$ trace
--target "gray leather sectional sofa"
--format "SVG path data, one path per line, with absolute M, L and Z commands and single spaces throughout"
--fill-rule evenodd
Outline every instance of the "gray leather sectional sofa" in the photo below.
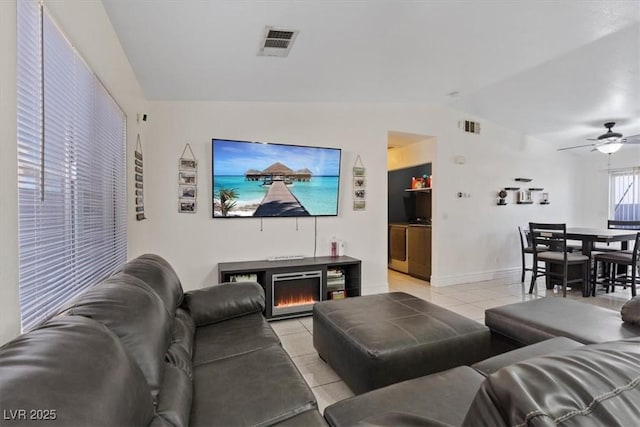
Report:
M 640 424 L 640 298 L 628 301 L 621 313 L 565 299 L 547 298 L 486 310 L 486 323 L 495 334 L 501 333 L 512 342 L 528 345 L 496 356 L 469 366 L 461 366 L 437 373 L 383 387 L 336 403 L 325 409 L 324 416 L 331 426 L 546 426 L 634 426 Z
M 308 426 L 327 425 L 318 411 L 314 396 L 262 314 L 264 307 L 264 294 L 260 285 L 253 283 L 222 284 L 184 294 L 178 276 L 165 260 L 155 255 L 144 255 L 127 263 L 112 277 L 85 291 L 67 305 L 59 314 L 36 329 L 20 336 L 0 348 L 0 424 L 10 426 L 36 425 L 85 426 L 215 426 L 253 425 Z

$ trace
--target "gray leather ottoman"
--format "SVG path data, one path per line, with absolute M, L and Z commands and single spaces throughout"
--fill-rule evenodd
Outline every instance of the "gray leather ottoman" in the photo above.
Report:
M 463 365 L 470 365 L 489 356 L 490 352 L 490 331 L 484 325 L 436 305 L 404 293 L 395 293 L 373 295 L 316 303 L 313 310 L 313 343 L 321 358 L 326 361 L 354 392 L 358 394 L 390 384 Z

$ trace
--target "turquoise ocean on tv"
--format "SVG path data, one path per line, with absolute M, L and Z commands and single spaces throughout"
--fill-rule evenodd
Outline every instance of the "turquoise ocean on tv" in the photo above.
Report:
M 292 186 L 287 187 L 311 215 L 336 215 L 337 211 L 339 184 L 339 176 L 312 176 L 311 180 L 307 182 L 295 181 Z M 270 187 L 262 187 L 262 181 L 247 181 L 245 176 L 213 175 L 214 185 L 213 191 L 217 192 L 221 189 L 235 189 L 238 194 L 236 207 L 229 212 L 229 216 L 251 216 L 268 191 Z M 219 212 L 213 212 L 217 217 Z

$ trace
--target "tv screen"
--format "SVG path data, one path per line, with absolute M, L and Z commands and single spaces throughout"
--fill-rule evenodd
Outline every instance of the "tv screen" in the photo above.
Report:
M 315 216 L 336 216 L 338 212 L 338 203 L 341 153 L 341 149 L 215 139 L 212 142 L 213 218 L 234 217 L 292 217 Z

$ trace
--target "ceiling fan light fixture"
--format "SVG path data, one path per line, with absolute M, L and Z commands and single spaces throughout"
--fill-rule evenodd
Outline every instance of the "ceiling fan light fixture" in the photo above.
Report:
M 596 149 L 600 152 L 606 154 L 611 154 L 617 152 L 623 145 L 622 143 L 618 142 L 613 142 L 597 146 Z

